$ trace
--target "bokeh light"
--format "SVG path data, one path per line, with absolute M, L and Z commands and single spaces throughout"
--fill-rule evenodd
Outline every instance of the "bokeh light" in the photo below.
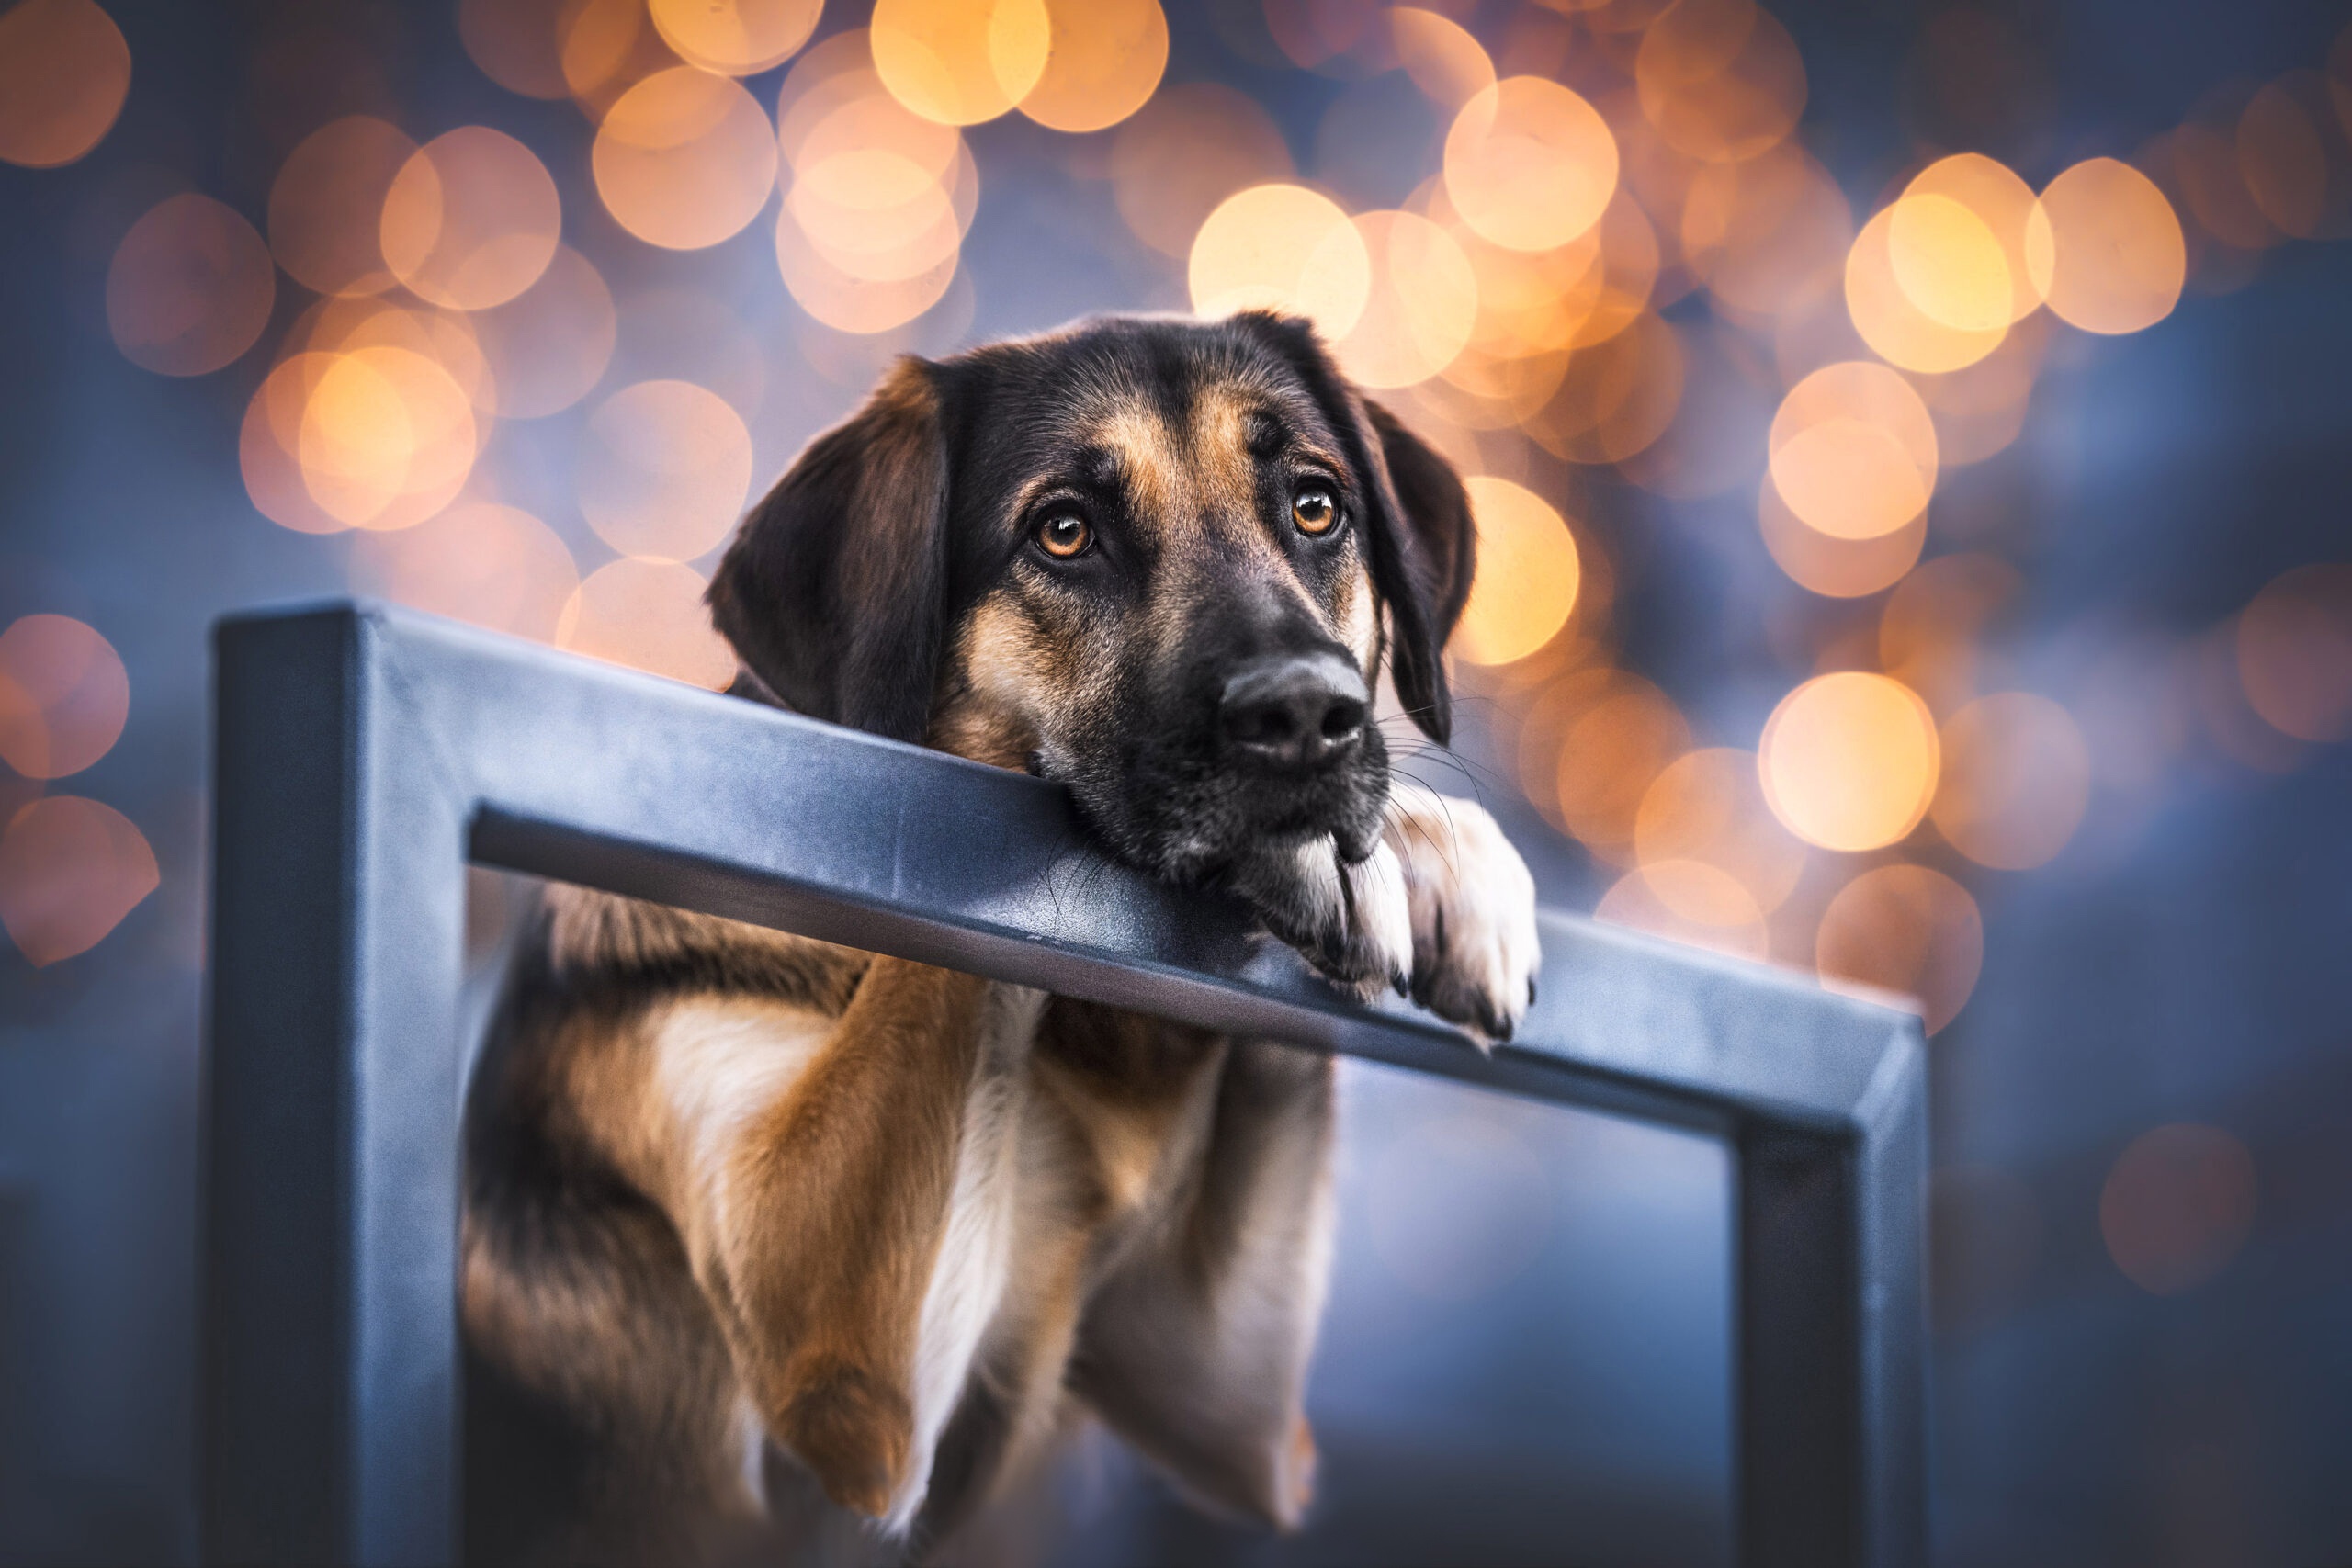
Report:
M 1484 88 L 1464 104 L 1447 133 L 1444 149 L 1444 187 L 1455 211 L 1481 236 L 1510 250 L 1547 251 L 1574 240 L 1597 223 L 1618 186 L 1618 144 L 1599 112 L 1583 96 L 1556 83 L 1534 76 L 1513 76 Z
M 1807 100 L 1807 75 L 1793 41 L 1777 18 L 1747 0 L 1674 0 L 1644 31 L 1634 65 L 1641 111 L 1668 147 L 1686 156 L 1718 163 L 1735 163 L 1756 157 L 1782 141 L 1793 130 Z
M 1227 197 L 1255 185 L 1287 182 L 1295 172 L 1286 141 L 1270 116 L 1255 101 L 1233 88 L 1217 83 L 1186 83 L 1162 89 L 1118 130 L 1109 160 L 1114 194 L 1121 216 L 1137 237 L 1166 255 L 1185 257 L 1202 223 Z
M 1046 74 L 1055 29 L 1045 0 L 877 0 L 870 23 L 872 59 L 883 83 L 899 102 L 924 118 L 953 126 L 976 124 L 1002 115 L 1023 100 Z
M 2235 652 L 2239 677 L 2248 702 L 2262 718 L 2286 735 L 2311 741 L 2335 741 L 2352 736 L 2352 565 L 2332 563 L 2295 568 L 2273 580 L 2248 604 L 2238 619 Z
M 1150 98 L 1165 70 L 1169 50 L 1168 24 L 1159 0 L 1045 0 L 1050 26 L 1050 44 L 1043 72 L 1017 103 L 1022 114 L 1053 130 L 1077 134 L 1102 130 L 1126 119 Z
M 1668 429 L 1679 409 L 1684 388 L 1685 356 L 1677 329 L 1652 313 L 1638 314 L 1627 328 L 1572 354 L 1550 399 L 1521 422 L 1525 433 L 1546 450 L 1567 461 L 1585 464 L 1617 463 L 1644 451 Z
M 1270 183 L 1237 193 L 1214 209 L 1194 237 L 1187 267 L 1193 310 L 1202 317 L 1221 317 L 1244 309 L 1269 309 L 1306 316 L 1328 340 L 1343 338 L 1364 311 L 1372 289 L 1372 263 L 1363 237 L 1346 213 L 1329 197 L 1300 186 Z
M 1811 592 L 1829 598 L 1852 599 L 1878 592 L 1900 581 L 1917 565 L 1924 547 L 1928 523 L 1925 510 L 1891 533 L 1859 540 L 1833 537 L 1812 527 L 1789 509 L 1768 472 L 1762 482 L 1758 501 L 1758 530 L 1773 560 L 1791 580 Z
M 1940 781 L 1929 812 L 1937 829 L 1954 848 L 1979 864 L 2012 872 L 2032 868 L 2052 860 L 2074 835 L 2087 807 L 2091 778 L 2090 755 L 2080 730 L 2064 707 L 2040 694 L 2013 692 L 1990 694 L 1967 704 L 1940 727 Z
M 321 294 L 377 294 L 396 282 L 383 257 L 382 221 L 386 197 L 417 150 L 415 142 L 395 126 L 371 116 L 348 116 L 332 121 L 310 134 L 288 155 L 271 186 L 267 213 L 270 247 L 279 265 L 302 285 Z
M 1456 21 L 1434 10 L 1400 6 L 1389 13 L 1390 44 L 1397 63 L 1433 103 L 1449 111 L 1455 111 L 1498 79 L 1492 58 L 1477 39 Z
M 144 368 L 172 377 L 203 375 L 231 364 L 254 344 L 269 320 L 276 294 L 276 274 L 267 247 L 250 223 L 235 211 L 209 197 L 188 192 L 167 198 L 143 215 L 125 234 L 107 271 L 106 299 L 109 332 L 124 356 Z
M 1670 700 L 1651 682 L 1621 671 L 1611 671 L 1581 693 L 1562 725 L 1554 772 L 1555 798 L 1565 828 L 1598 857 L 1612 864 L 1632 864 L 1639 807 L 1656 778 L 1690 748 L 1690 726 Z
M 645 0 L 566 0 L 558 17 L 558 62 L 567 90 L 591 120 L 600 120 L 612 104 L 635 85 L 651 75 L 683 63 L 652 24 Z
M 737 81 L 689 66 L 656 72 L 632 86 L 614 102 L 596 130 L 591 164 L 599 197 L 616 221 L 637 238 L 669 250 L 694 250 L 716 244 L 745 229 L 764 205 L 775 183 L 778 150 L 764 110 Z
M 1939 468 L 1937 437 L 1931 418 L 1921 398 L 1899 374 L 1883 366 L 1857 360 L 1823 367 L 1792 389 L 1774 417 L 1769 437 L 1770 481 L 1798 518 L 1823 534 L 1841 539 L 1869 539 L 1893 533 L 1926 512 Z
M 1918 1002 L 1925 1026 L 1931 1033 L 1947 1026 L 1964 1006 L 1981 974 L 1984 952 L 1983 919 L 1973 897 L 1953 879 L 1928 867 L 1892 863 L 1863 872 L 1839 890 L 1824 911 L 1815 938 L 1815 966 L 1824 987 L 1834 990 L 1862 988 L 1913 997 Z
M 1946 716 L 1975 697 L 1981 640 L 1986 628 L 2018 593 L 2023 580 L 2017 569 L 1997 557 L 1978 551 L 1941 556 L 1911 573 L 1891 592 L 1881 612 L 1876 648 L 1881 670 L 1919 694 L 1933 712 Z
M 2192 1123 L 2169 1123 L 2139 1135 L 2124 1150 L 2108 1174 L 2099 1200 L 2099 1224 L 2110 1257 L 2126 1278 L 2154 1294 L 2174 1296 L 2214 1279 L 2242 1247 L 2251 1231 L 2256 1208 L 2257 1182 L 2254 1159 L 2243 1143 L 2222 1129 Z
M 702 555 L 722 540 L 739 517 L 748 494 L 752 461 L 752 441 L 740 416 L 726 401 L 704 388 L 678 380 L 654 380 L 628 386 L 603 401 L 589 417 L 579 455 L 577 478 L 581 511 L 599 536 L 625 556 L 677 563 Z
M 2028 223 L 2026 252 L 2030 275 L 2055 315 L 2082 330 L 2111 335 L 2143 330 L 2169 315 L 2179 297 L 2186 276 L 2186 244 L 2177 217 L 2154 183 L 2138 170 L 2111 158 L 2094 158 L 2071 166 L 2045 187 Z
M 132 64 L 127 43 L 110 17 L 91 0 L 22 0 L 0 15 L 0 161 L 28 167 L 48 168 L 73 163 L 89 152 L 114 125 L 127 97 Z
M 1759 748 L 1759 775 L 1766 798 L 1781 822 L 1807 841 L 1833 850 L 1865 851 L 1894 843 L 1906 836 L 1925 814 L 1935 791 L 1939 769 L 1938 730 L 1925 704 L 1907 687 L 1881 674 L 1850 671 L 1818 676 L 1783 697 L 1765 726 Z
M 1670 859 L 1645 863 L 1614 882 L 1594 908 L 1595 919 L 1644 931 L 1678 942 L 1759 961 L 1769 956 L 1769 932 L 1763 913 L 1747 886 L 1721 867 L 1696 860 Z
M 298 461 L 303 489 L 324 514 L 344 526 L 383 528 L 406 527 L 443 509 L 462 489 L 478 454 L 480 431 L 467 392 L 438 361 L 402 346 L 368 345 L 342 354 L 300 355 L 279 368 L 257 396 L 269 436 Z M 293 366 L 296 378 L 277 391 L 300 397 L 296 409 L 283 410 L 270 385 Z M 290 431 L 280 416 L 293 413 Z
M 77 619 L 51 614 L 35 614 L 17 619 L 0 637 L 0 759 L 27 779 L 50 780 L 68 776 L 93 765 L 110 750 L 126 723 L 130 693 L 127 672 L 117 652 L 103 636 Z
M 514 299 L 472 316 L 471 328 L 488 370 L 492 394 L 491 412 L 507 419 L 542 418 L 574 405 L 598 383 L 614 355 L 618 320 L 611 295 L 597 269 L 577 252 L 560 245 L 539 279 Z
M 1913 177 L 1894 209 L 1888 236 L 1890 261 L 1899 288 L 1915 307 L 1939 323 L 1966 333 L 1982 333 L 2022 320 L 2042 303 L 2027 262 L 2026 238 L 2036 198 L 2030 187 L 2007 166 L 1980 153 L 1961 153 L 1939 159 Z
M 1662 771 L 1645 792 L 1634 819 L 1634 851 L 1643 867 L 1697 862 L 1731 877 L 1744 891 L 1758 919 L 1779 908 L 1795 888 L 1805 866 L 1805 849 L 1773 815 L 1762 794 L 1756 756 L 1735 748 L 1707 748 L 1686 753 Z M 1678 882 L 1668 879 L 1655 882 L 1657 895 L 1689 918 L 1702 919 L 1724 906 L 1713 900 L 1687 908 L 1677 902 Z
M 1342 367 L 1360 387 L 1388 389 L 1421 381 L 1445 369 L 1468 344 L 1478 312 L 1477 278 L 1461 247 L 1447 231 L 1422 217 L 1404 210 L 1366 213 L 1354 220 L 1371 265 L 1371 281 L 1365 309 L 1347 333 L 1331 345 Z
M 381 218 L 380 243 L 385 263 L 399 281 L 424 300 L 450 309 L 471 310 L 494 307 L 522 293 L 545 271 L 560 241 L 560 206 L 555 185 L 539 159 L 514 138 L 486 127 L 467 125 L 435 138 L 413 153 L 387 189 Z
M 571 0 L 458 0 L 458 23 L 461 42 L 477 67 L 499 85 L 526 97 L 553 100 L 566 97 L 570 91 L 561 57 L 564 12 L 574 7 Z
M 650 17 L 664 41 L 690 64 L 704 71 L 731 76 L 747 76 L 769 70 L 791 57 L 808 40 L 820 17 L 823 0 L 649 0 Z
M 365 533 L 354 542 L 350 570 L 355 592 L 539 641 L 554 641 L 564 610 L 580 583 L 570 548 L 546 524 L 518 508 L 491 502 L 463 502 L 406 531 Z
M 1852 323 L 1871 349 L 1894 365 L 1913 372 L 1938 373 L 1957 370 L 1992 354 L 2007 334 L 2005 323 L 1973 331 L 1954 327 L 1928 314 L 1916 303 L 1896 271 L 1893 233 L 1900 202 L 1876 214 L 1861 228 L 1847 258 L 1844 295 Z M 2030 274 L 2037 292 L 2041 292 L 2041 274 Z M 1929 265 L 1923 274 L 1933 278 L 1939 269 Z
M 32 965 L 43 967 L 80 954 L 97 944 L 161 883 L 154 852 L 136 826 L 113 808 L 95 800 L 51 795 L 19 807 L 0 834 L 0 923 Z
M 557 641 L 570 650 L 714 690 L 724 689 L 736 675 L 735 655 L 713 628 L 703 598 L 707 581 L 690 567 L 671 562 L 626 558 L 605 565 L 586 578 L 571 594 L 560 619 Z
M 1682 201 L 1679 234 L 1683 266 L 1732 318 L 1749 323 L 1768 322 L 1807 299 L 1836 292 L 1854 234 L 1851 209 L 1832 175 L 1799 146 L 1789 141 L 1746 164 L 1705 165 L 1693 174 Z
M 2267 220 L 2284 234 L 2307 239 L 2318 234 L 2331 215 L 2328 158 L 2318 113 L 2324 113 L 2324 103 L 2309 106 L 2285 83 L 2273 82 L 2257 90 L 2245 106 L 2236 129 L 2235 144 L 2240 174 L 2247 191 Z
M 1489 476 L 1472 476 L 1464 480 L 1478 536 L 1476 574 L 1452 644 L 1453 652 L 1475 664 L 1501 664 L 1523 658 L 1547 643 L 1566 623 L 1576 605 L 1581 575 L 1577 544 L 1560 513 L 1538 495 L 1513 481 Z

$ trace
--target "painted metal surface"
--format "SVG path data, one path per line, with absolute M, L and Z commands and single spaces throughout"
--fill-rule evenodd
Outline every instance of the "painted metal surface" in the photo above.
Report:
M 1401 1003 L 1368 1011 L 1340 998 L 1225 899 L 1168 888 L 1099 855 L 1056 786 L 402 611 L 342 603 L 230 619 L 216 628 L 215 790 L 201 1498 L 210 1562 L 406 1564 L 455 1557 L 459 1458 L 455 1308 L 464 867 L 469 861 L 585 885 L 1220 1027 L 1723 1135 L 1737 1155 L 1737 1517 L 1743 1562 L 1771 1565 L 1916 1564 L 1926 1556 L 1922 1255 L 1926 1121 L 1923 1042 L 1916 1020 L 1769 970 L 1547 912 L 1540 1006 L 1491 1059 Z

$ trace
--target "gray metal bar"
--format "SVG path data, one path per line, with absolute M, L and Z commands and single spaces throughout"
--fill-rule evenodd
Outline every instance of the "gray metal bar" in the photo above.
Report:
M 1168 889 L 1096 854 L 1057 787 L 404 612 L 342 604 L 230 620 L 219 626 L 203 1503 L 209 1561 L 389 1563 L 447 1560 L 456 1553 L 455 1277 L 461 884 L 467 858 L 1224 1027 L 1406 1065 L 1506 1089 L 1720 1133 L 1738 1153 L 1738 1430 L 1741 1555 L 1751 1564 L 1913 1564 L 1925 1557 L 1920 1260 L 1925 1071 L 1917 1021 L 1759 968 L 1547 914 L 1542 1005 L 1491 1059 L 1400 1004 L 1368 1011 L 1342 1000 L 1222 899 Z

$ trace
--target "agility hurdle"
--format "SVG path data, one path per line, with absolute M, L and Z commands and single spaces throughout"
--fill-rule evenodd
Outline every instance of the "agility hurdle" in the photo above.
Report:
M 1720 1136 L 1736 1156 L 1735 1523 L 1741 1561 L 1757 1568 L 1911 1568 L 1926 1555 L 1922 1253 L 1927 1121 L 1924 1037 L 1911 1016 L 1820 990 L 1800 978 L 1546 911 L 1539 1005 L 1491 1058 L 1401 1003 L 1366 1010 L 1339 996 L 1285 948 L 1252 936 L 1238 903 L 1159 886 L 1089 845 L 1060 787 L 408 612 L 343 602 L 229 619 L 216 626 L 200 1502 L 208 1562 L 403 1566 L 457 1558 L 461 1472 L 457 1286 L 465 871 L 469 863 L 574 883 L 1091 999 Z

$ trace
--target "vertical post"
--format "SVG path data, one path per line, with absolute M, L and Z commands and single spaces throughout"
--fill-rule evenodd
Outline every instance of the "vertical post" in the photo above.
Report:
M 1901 1568 L 1925 1562 L 1924 1399 L 1921 1334 L 1925 1081 L 1917 1044 L 1907 1040 L 1894 1043 L 1851 1133 L 1825 1134 L 1750 1124 L 1736 1139 L 1736 1483 L 1740 1561 L 1748 1568 Z
M 217 635 L 214 889 L 209 1041 L 201 1504 L 207 1560 L 262 1563 L 399 1563 L 451 1561 L 457 1543 L 455 1251 L 463 862 L 461 810 L 413 728 L 392 756 L 388 712 L 406 700 L 361 644 L 378 632 L 365 617 L 322 614 L 225 625 Z

